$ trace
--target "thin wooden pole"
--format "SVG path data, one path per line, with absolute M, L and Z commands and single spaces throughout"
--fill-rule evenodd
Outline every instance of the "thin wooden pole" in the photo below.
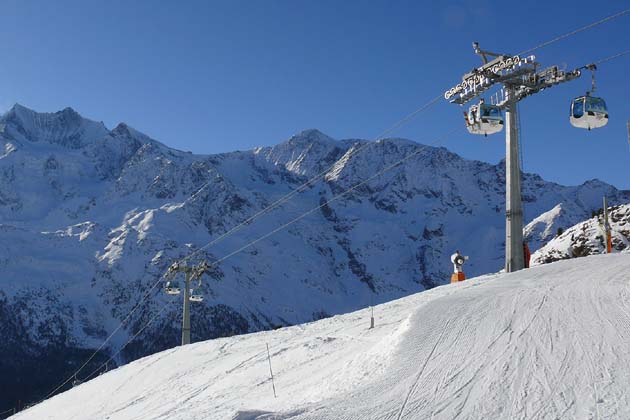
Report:
M 274 398 L 277 398 L 275 387 L 274 379 L 271 362 L 269 348 L 268 342 L 266 345 L 267 349 L 269 366 L 272 384 L 274 396 Z

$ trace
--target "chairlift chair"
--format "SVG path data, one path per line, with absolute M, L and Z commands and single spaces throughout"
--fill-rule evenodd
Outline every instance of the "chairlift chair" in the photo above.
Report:
M 189 298 L 190 302 L 202 302 L 203 300 L 203 295 L 200 291 L 202 290 L 202 282 L 200 277 L 197 278 L 197 283 L 195 288 L 191 289 L 191 294 Z M 197 290 L 196 294 L 195 290 Z
M 484 135 L 493 134 L 502 131 L 504 125 L 504 121 L 499 106 L 487 104 L 482 101 L 480 103 L 471 106 L 467 115 L 466 116 L 466 124 L 468 131 L 472 134 Z
M 609 117 L 607 107 L 605 102 L 602 98 L 590 96 L 589 91 L 587 94 L 574 99 L 571 104 L 570 122 L 574 127 L 588 129 L 604 127 L 608 122 Z
M 166 282 L 165 289 L 165 293 L 169 295 L 176 295 L 180 294 L 180 290 L 179 285 L 177 281 L 170 281 L 170 280 Z
M 203 295 L 199 294 L 191 294 L 190 298 L 188 299 L 192 302 L 202 302 L 203 300 Z
M 593 128 L 599 128 L 605 126 L 608 122 L 608 112 L 606 104 L 603 98 L 591 96 L 596 88 L 595 70 L 597 69 L 595 64 L 590 64 L 584 67 L 591 71 L 591 90 L 587 91 L 585 95 L 574 99 L 571 104 L 570 123 L 575 127 L 588 129 L 589 131 Z

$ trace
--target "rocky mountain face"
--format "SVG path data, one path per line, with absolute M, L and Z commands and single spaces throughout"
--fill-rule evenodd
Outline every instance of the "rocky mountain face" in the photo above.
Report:
M 278 145 L 246 151 L 204 156 L 173 150 L 122 123 L 110 130 L 68 108 L 55 113 L 37 113 L 18 104 L 0 118 L 0 326 L 2 330 L 0 380 L 6 392 L 0 397 L 0 409 L 42 396 L 60 382 L 125 321 L 100 354 L 84 369 L 87 373 L 139 332 L 138 337 L 115 358 L 119 364 L 179 343 L 182 297 L 174 301 L 156 284 L 171 262 L 195 253 L 190 262 L 216 262 L 202 285 L 205 301 L 192 305 L 192 340 L 201 340 L 310 321 L 407 295 L 449 281 L 450 255 L 456 248 L 471 257 L 464 269 L 468 276 L 500 270 L 503 266 L 505 165 L 466 160 L 446 149 L 424 146 L 401 138 L 378 141 L 334 140 L 316 130 L 305 131 Z M 542 245 L 558 230 L 598 208 L 604 193 L 612 204 L 630 202 L 630 193 L 595 180 L 571 188 L 546 181 L 534 174 L 523 174 L 523 197 L 530 238 Z M 311 210 L 304 218 L 248 247 L 242 247 Z M 294 195 L 268 212 L 263 210 L 293 191 Z M 413 157 L 383 173 L 378 173 L 412 153 Z M 369 179 L 347 195 L 343 192 Z
M 559 260 L 606 253 L 606 242 L 604 228 L 604 219 L 603 212 L 599 212 L 595 216 L 585 221 L 576 224 L 554 238 L 532 255 L 532 264 L 539 265 Z M 609 222 L 611 227 L 612 249 L 614 253 L 630 249 L 630 204 L 614 206 L 609 208 Z

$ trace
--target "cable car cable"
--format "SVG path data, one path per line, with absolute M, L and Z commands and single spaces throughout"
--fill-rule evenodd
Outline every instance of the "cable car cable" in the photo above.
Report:
M 11 408 L 5 411 L 1 412 L 0 411 L 0 416 L 8 413 L 13 412 L 14 408 Z
M 612 60 L 625 55 L 630 54 L 630 50 L 625 50 L 627 51 L 624 51 L 606 58 L 600 60 L 593 63 L 593 64 L 598 65 Z
M 517 54 L 518 56 L 522 55 L 527 54 L 571 36 L 594 27 L 614 19 L 625 15 L 630 13 L 630 9 L 626 9 L 619 12 L 585 26 L 570 32 L 557 37 L 551 40 Z

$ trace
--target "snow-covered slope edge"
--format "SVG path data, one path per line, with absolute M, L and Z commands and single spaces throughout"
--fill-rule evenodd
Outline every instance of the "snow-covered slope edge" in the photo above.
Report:
M 601 213 L 585 221 L 576 224 L 560 234 L 534 253 L 531 261 L 532 265 L 544 264 L 562 259 L 581 257 L 596 254 L 606 253 L 606 245 L 603 228 L 603 217 Z M 614 252 L 630 249 L 630 204 L 609 207 L 609 222 L 611 226 L 612 248 Z
M 557 262 L 514 273 L 480 277 L 459 284 L 440 287 L 375 307 L 376 329 L 369 330 L 369 311 L 364 310 L 311 323 L 277 330 L 209 341 L 169 350 L 135 361 L 18 414 L 14 419 L 125 419 L 336 419 L 444 419 L 515 418 L 542 419 L 563 417 L 577 419 L 630 417 L 630 376 L 626 368 L 630 355 L 630 309 L 627 302 L 630 298 L 630 254 L 624 253 Z M 269 344 L 278 398 L 273 397 L 265 344 Z

